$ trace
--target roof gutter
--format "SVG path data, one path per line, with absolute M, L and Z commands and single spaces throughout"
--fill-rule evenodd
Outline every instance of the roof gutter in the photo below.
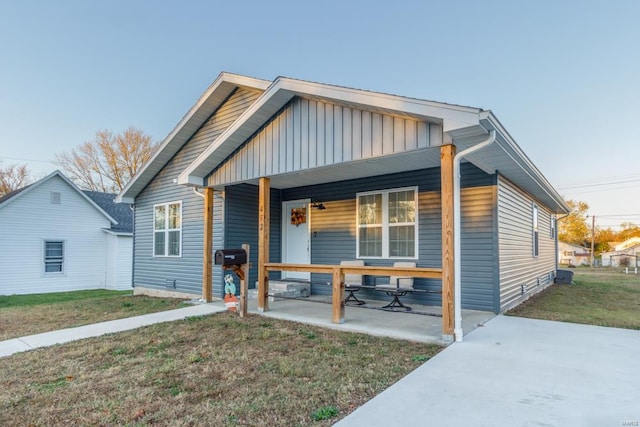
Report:
M 453 166 L 454 184 L 453 188 L 454 218 L 454 230 L 453 228 L 454 239 L 454 335 L 456 342 L 462 342 L 463 337 L 461 307 L 461 208 L 461 202 L 460 167 L 460 163 L 463 157 L 486 147 L 493 143 L 496 139 L 496 130 L 491 130 L 487 139 L 478 144 L 468 148 L 454 155 Z

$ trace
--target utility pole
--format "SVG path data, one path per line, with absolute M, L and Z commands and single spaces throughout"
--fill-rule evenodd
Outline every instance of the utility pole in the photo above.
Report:
M 596 215 L 592 216 L 592 225 L 591 232 L 592 236 L 591 241 L 591 257 L 590 255 L 591 261 L 591 267 L 594 267 L 594 250 L 595 230 L 595 216 Z

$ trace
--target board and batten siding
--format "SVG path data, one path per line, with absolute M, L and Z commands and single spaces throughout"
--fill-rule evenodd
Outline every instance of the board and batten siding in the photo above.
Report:
M 393 174 L 327 184 L 282 190 L 282 200 L 294 200 L 314 197 L 324 202 L 325 210 L 311 210 L 311 259 L 313 264 L 338 264 L 343 260 L 356 259 L 356 194 L 360 192 L 418 186 L 418 230 L 419 248 L 417 266 L 441 268 L 441 222 L 440 171 L 438 167 L 424 170 Z M 497 272 L 495 220 L 496 193 L 493 176 L 488 175 L 470 164 L 462 164 L 461 200 L 462 216 L 462 304 L 464 308 L 497 311 Z M 321 274 L 312 274 L 312 294 L 331 294 L 330 276 Z M 441 304 L 440 294 L 413 293 L 402 298 L 408 303 Z M 426 290 L 441 290 L 440 280 L 424 279 L 415 279 L 415 287 Z M 364 258 L 366 265 L 393 265 L 394 259 L 370 259 Z M 383 293 L 362 290 L 366 298 L 385 298 Z M 374 285 L 374 278 L 366 276 L 367 284 Z
M 173 183 L 175 178 L 193 161 L 259 97 L 261 91 L 246 89 L 237 89 L 185 144 L 136 198 L 135 203 L 135 233 L 134 286 L 155 288 L 200 295 L 202 291 L 202 260 L 204 224 L 204 199 L 194 193 L 192 188 Z M 163 203 L 178 202 L 182 202 L 182 252 L 180 257 L 153 257 L 153 205 Z M 221 199 L 219 194 L 214 199 L 214 218 L 222 218 L 223 212 L 217 208 Z M 214 244 L 218 245 L 220 241 L 220 233 L 225 230 L 214 223 Z M 214 287 L 221 288 L 221 275 L 219 269 L 214 269 Z
M 52 177 L 18 197 L 0 209 L 0 233 L 2 237 L 0 245 L 0 264 L 2 271 L 0 275 L 0 295 L 42 293 L 105 288 L 107 261 L 107 234 L 101 229 L 111 227 L 110 221 L 105 216 L 59 176 Z M 45 241 L 64 241 L 64 273 L 44 273 L 44 249 Z M 60 193 L 60 204 L 52 203 L 52 192 Z
M 498 180 L 498 219 L 500 298 L 500 310 L 504 311 L 516 305 L 552 283 L 556 265 L 556 238 L 551 236 L 551 223 L 552 213 L 543 205 L 521 190 L 505 178 L 499 175 Z M 539 254 L 536 258 L 533 254 L 533 205 L 538 206 L 539 248 Z
M 402 117 L 397 117 L 315 100 L 296 97 L 290 102 L 262 128 L 207 178 L 208 185 L 213 186 L 256 179 L 263 176 L 300 171 L 346 162 L 383 156 L 440 145 L 442 138 L 441 126 Z

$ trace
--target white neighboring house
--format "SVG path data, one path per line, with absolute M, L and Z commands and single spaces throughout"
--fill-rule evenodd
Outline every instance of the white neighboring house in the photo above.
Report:
M 623 242 L 615 244 L 613 251 L 605 252 L 601 253 L 602 259 L 602 265 L 614 267 L 623 266 L 636 268 L 639 264 L 638 259 L 640 256 L 640 237 L 633 237 Z
M 132 222 L 132 212 L 128 204 L 114 204 L 114 194 L 86 191 L 81 190 L 58 170 L 36 182 L 0 198 L 0 295 L 41 293 L 93 289 L 117 289 L 122 290 L 131 288 L 133 227 Z
M 559 264 L 572 266 L 589 265 L 590 263 L 590 249 L 581 246 L 560 241 L 558 241 L 558 256 Z

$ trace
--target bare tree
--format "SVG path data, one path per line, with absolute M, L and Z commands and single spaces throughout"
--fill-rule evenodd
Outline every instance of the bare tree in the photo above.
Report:
M 19 165 L 13 164 L 4 167 L 0 166 L 0 197 L 13 191 L 23 187 L 33 182 L 33 180 L 26 164 Z
M 70 151 L 56 154 L 54 163 L 62 167 L 65 173 L 81 188 L 97 191 L 108 192 L 119 192 L 153 154 L 157 146 L 152 140 L 150 136 L 135 127 L 130 127 L 122 133 L 115 135 L 110 131 L 106 130 L 98 131 L 92 140 L 85 142 L 77 148 Z

